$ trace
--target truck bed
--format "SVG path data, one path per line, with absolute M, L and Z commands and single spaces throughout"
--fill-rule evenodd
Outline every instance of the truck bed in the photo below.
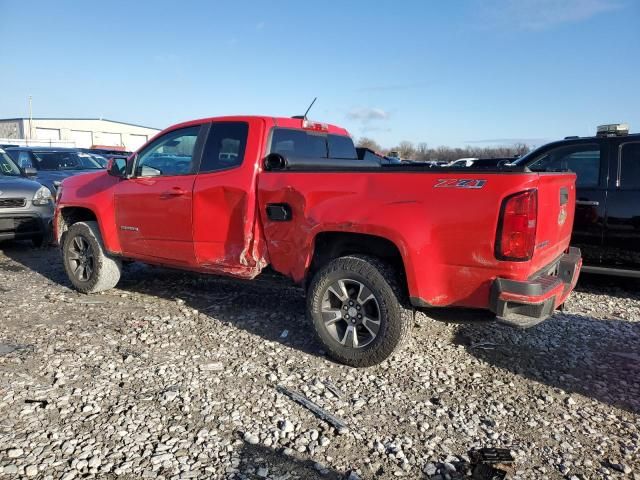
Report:
M 289 158 L 281 165 L 266 165 L 258 180 L 258 200 L 271 264 L 277 270 L 301 282 L 310 267 L 314 238 L 324 232 L 355 232 L 384 238 L 397 246 L 405 267 L 409 294 L 416 304 L 427 306 L 449 306 L 486 307 L 492 281 L 498 277 L 522 281 L 553 264 L 569 246 L 575 201 L 575 175 L 570 173 L 533 173 L 522 167 L 505 167 L 470 169 L 431 167 L 416 164 L 374 165 L 351 160 Z M 502 201 L 510 195 L 537 188 L 539 207 L 535 254 L 525 262 L 502 261 L 495 258 L 496 237 Z M 266 215 L 266 205 L 287 205 L 291 210 L 291 221 L 273 221 Z

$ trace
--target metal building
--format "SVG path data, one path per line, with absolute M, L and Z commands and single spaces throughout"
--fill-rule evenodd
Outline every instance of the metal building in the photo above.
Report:
M 82 118 L 9 118 L 0 120 L 0 143 L 6 143 L 60 146 L 90 148 L 94 146 L 109 147 L 120 147 L 130 151 L 135 150 L 157 133 L 159 129 L 106 119 Z

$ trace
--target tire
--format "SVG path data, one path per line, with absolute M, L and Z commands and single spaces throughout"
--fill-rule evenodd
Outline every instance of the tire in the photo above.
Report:
M 93 221 L 74 223 L 65 234 L 62 248 L 64 268 L 73 286 L 82 293 L 95 293 L 111 289 L 116 286 L 121 277 L 122 263 L 120 259 L 108 256 L 105 252 L 101 235 L 97 223 Z
M 309 286 L 307 297 L 307 315 L 314 326 L 317 337 L 332 358 L 341 363 L 356 367 L 366 367 L 378 364 L 386 359 L 405 342 L 409 335 L 413 319 L 413 311 L 405 307 L 406 296 L 399 280 L 397 272 L 389 265 L 374 257 L 362 255 L 352 255 L 335 259 L 320 269 L 313 277 Z

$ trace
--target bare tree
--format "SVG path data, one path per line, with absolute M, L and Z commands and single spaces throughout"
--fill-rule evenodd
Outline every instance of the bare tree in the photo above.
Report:
M 416 151 L 415 147 L 413 143 L 409 141 L 402 141 L 398 146 L 392 149 L 399 152 L 400 158 L 405 159 L 414 159 L 415 157 Z
M 420 142 L 417 146 L 415 152 L 415 159 L 419 161 L 423 161 L 428 160 L 429 156 L 429 150 L 428 146 L 426 142 Z
M 530 148 L 528 145 L 520 143 L 509 146 L 487 147 L 467 147 L 463 148 L 455 147 L 441 146 L 434 148 L 429 148 L 426 142 L 421 142 L 416 145 L 409 141 L 403 141 L 393 148 L 387 149 L 382 148 L 375 140 L 367 137 L 363 137 L 358 140 L 357 145 L 363 147 L 369 148 L 377 152 L 386 153 L 393 151 L 397 151 L 402 159 L 408 159 L 420 161 L 431 161 L 435 160 L 444 161 L 451 161 L 462 158 L 512 158 L 523 155 L 529 152 Z
M 376 141 L 370 138 L 366 137 L 362 137 L 358 139 L 357 144 L 358 147 L 368 148 L 376 152 L 381 152 L 382 148 Z

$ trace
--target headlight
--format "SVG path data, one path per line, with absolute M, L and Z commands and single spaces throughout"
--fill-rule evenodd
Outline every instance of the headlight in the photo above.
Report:
M 46 187 L 42 185 L 35 194 L 32 201 L 33 205 L 41 206 L 50 204 L 52 200 L 52 195 L 50 190 Z

